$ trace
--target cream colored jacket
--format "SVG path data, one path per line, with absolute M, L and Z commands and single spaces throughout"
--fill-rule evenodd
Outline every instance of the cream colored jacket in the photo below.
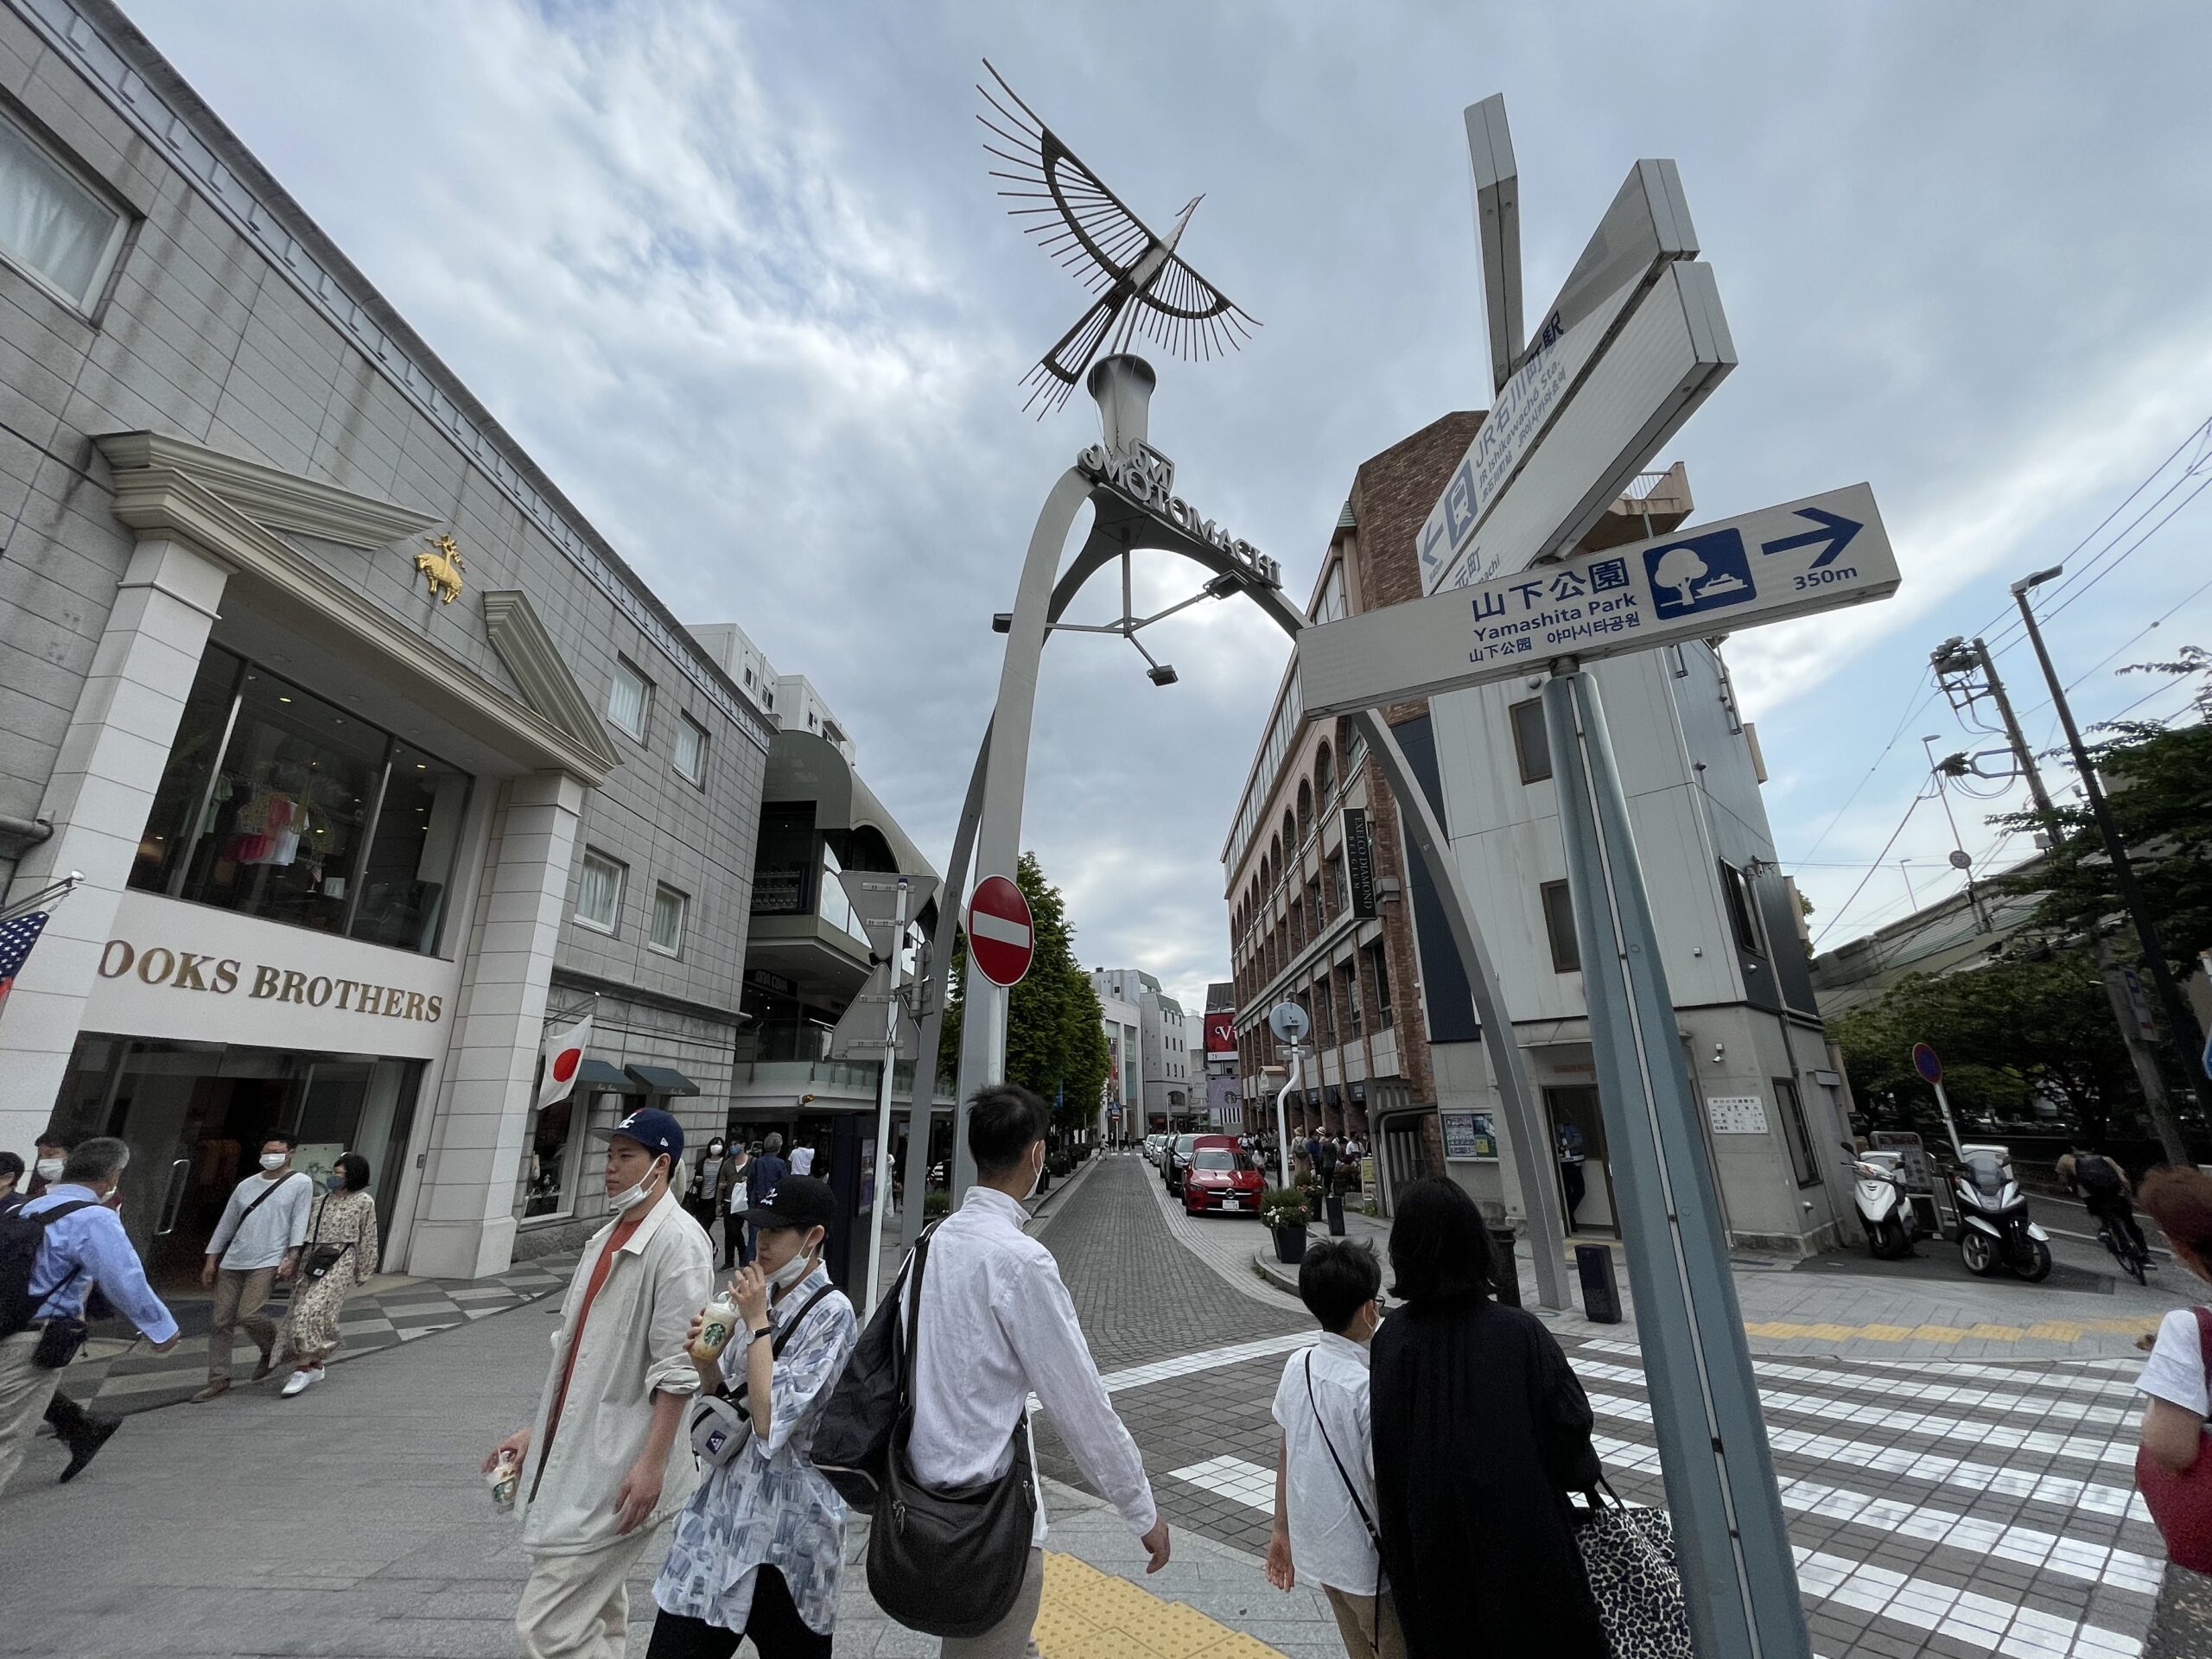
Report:
M 693 1395 L 699 1379 L 686 1351 L 690 1321 L 711 1296 L 713 1250 L 705 1233 L 670 1192 L 663 1195 L 614 1259 L 586 1321 L 557 1428 L 548 1447 L 548 1417 L 591 1273 L 614 1224 L 612 1219 L 586 1245 L 564 1301 L 516 1503 L 524 1551 L 537 1555 L 579 1554 L 607 1547 L 620 1540 L 613 1499 L 623 1478 L 645 1449 L 655 1392 Z M 697 1481 L 688 1437 L 678 1427 L 659 1499 L 645 1526 L 655 1525 L 683 1505 Z

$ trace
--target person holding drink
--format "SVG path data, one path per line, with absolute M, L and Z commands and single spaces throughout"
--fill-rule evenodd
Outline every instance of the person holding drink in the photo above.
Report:
M 728 1659 L 748 1637 L 762 1659 L 810 1659 L 830 1653 L 843 1557 L 846 1506 L 808 1457 L 817 1421 L 858 1339 L 858 1319 L 850 1300 L 831 1284 L 822 1257 L 837 1206 L 828 1183 L 809 1176 L 785 1174 L 742 1218 L 757 1230 L 758 1255 L 691 1323 L 690 1355 L 699 1374 L 701 1398 L 691 1416 L 691 1446 L 700 1462 L 701 1483 L 675 1522 L 672 1546 L 653 1589 L 658 1611 L 647 1659 Z

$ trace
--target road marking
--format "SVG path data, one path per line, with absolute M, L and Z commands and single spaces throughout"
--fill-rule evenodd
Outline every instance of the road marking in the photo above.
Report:
M 2133 1318 L 2042 1321 L 2024 1327 L 1972 1326 L 1926 1324 L 1912 1326 L 1883 1324 L 1853 1325 L 1774 1320 L 1746 1320 L 1742 1326 L 1747 1334 L 1777 1339 L 1862 1340 L 1897 1343 L 1920 1341 L 1955 1343 L 1977 1337 L 1978 1332 L 2017 1332 L 2017 1335 L 1981 1335 L 1979 1339 L 2011 1341 L 2025 1340 L 2074 1342 L 2092 1332 L 2140 1333 L 2155 1329 L 2156 1319 Z
M 1318 1339 L 1318 1332 L 1308 1331 L 1255 1340 L 1142 1365 L 1105 1375 L 1102 1380 L 1109 1393 L 1141 1387 L 1157 1382 L 1288 1352 L 1313 1345 Z
M 2070 1421 L 2113 1428 L 2133 1423 L 2139 1415 L 2134 1408 L 2097 1405 L 2075 1400 L 2036 1401 L 1992 1389 L 1974 1389 L 1943 1384 L 1916 1384 L 1891 1379 L 1875 1379 L 1855 1384 L 1820 1369 L 1753 1360 L 1757 1376 L 1784 1382 L 1823 1383 L 1848 1390 L 1880 1391 L 1888 1396 L 2018 1414 L 2032 1414 L 2043 1421 Z M 1944 1432 L 1912 1427 L 1905 1414 L 1889 1413 L 1885 1408 L 1840 1400 L 1828 1401 L 1821 1413 L 1836 1420 L 1874 1423 L 1894 1421 L 1905 1432 Z M 1641 1370 L 1587 1360 L 1575 1368 L 1579 1374 L 1607 1381 L 1642 1384 L 1646 1379 Z M 1761 1388 L 1761 1399 L 1782 1409 L 1803 1410 L 1802 1396 Z M 1928 1423 L 1946 1423 L 1946 1418 L 1927 1417 Z
M 2142 1652 L 2141 1642 L 2120 1633 L 1946 1584 L 1817 1551 L 1795 1550 L 1801 1587 L 1808 1596 L 1831 1600 L 1981 1649 L 2029 1659 L 2131 1659 Z
M 1853 1356 L 1841 1363 L 1850 1370 L 1890 1372 L 1916 1377 L 1936 1375 L 1968 1376 L 1985 1381 L 2017 1382 L 2027 1387 L 2111 1395 L 2115 1383 L 2110 1379 L 2005 1367 L 1993 1362 L 1882 1359 Z M 1641 1349 L 1635 1344 L 1604 1339 L 1584 1340 L 1576 1352 L 1593 1351 L 1640 1357 Z M 2092 1360 L 2058 1359 L 2054 1364 L 2120 1370 L 2132 1374 L 2140 1370 L 2140 1359 Z M 1869 1378 L 1866 1386 L 1873 1389 L 1889 1389 L 1888 1378 Z
M 1231 1456 L 1221 1456 L 1171 1471 L 1168 1477 L 1232 1499 L 1263 1513 L 1273 1513 L 1275 1479 L 1274 1470 Z

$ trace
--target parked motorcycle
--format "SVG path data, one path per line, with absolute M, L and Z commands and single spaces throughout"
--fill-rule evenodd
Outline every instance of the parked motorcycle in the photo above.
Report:
M 1894 1259 L 1912 1255 L 1913 1242 L 1920 1231 L 1920 1218 L 1910 1201 L 1901 1153 L 1878 1150 L 1862 1153 L 1846 1144 L 1847 1162 L 1855 1179 L 1854 1200 L 1857 1214 L 1866 1234 L 1870 1252 L 1876 1259 Z
M 2046 1231 L 2030 1219 L 2026 1198 L 2014 1174 L 2006 1147 L 1968 1145 L 1961 1147 L 1961 1165 L 1949 1174 L 1961 1223 L 1960 1253 L 1967 1269 L 1978 1276 L 1988 1276 L 2003 1266 L 2024 1281 L 2036 1283 L 2048 1276 L 2053 1263 Z

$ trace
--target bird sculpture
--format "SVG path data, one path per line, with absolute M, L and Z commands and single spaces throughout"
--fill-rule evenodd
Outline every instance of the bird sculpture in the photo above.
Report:
M 1182 258 L 1176 250 L 1202 195 L 1185 204 L 1164 237 L 1150 229 L 1020 99 L 987 60 L 984 66 L 1000 91 L 977 85 L 988 109 L 977 117 L 991 135 L 985 149 L 1013 170 L 993 168 L 991 176 L 1008 181 L 1001 196 L 1032 203 L 1008 210 L 1054 258 L 1099 297 L 1022 379 L 1032 391 L 1023 408 L 1038 407 L 1039 419 L 1064 405 L 1101 349 L 1124 350 L 1136 330 L 1185 359 L 1211 359 L 1236 346 L 1259 324 Z

